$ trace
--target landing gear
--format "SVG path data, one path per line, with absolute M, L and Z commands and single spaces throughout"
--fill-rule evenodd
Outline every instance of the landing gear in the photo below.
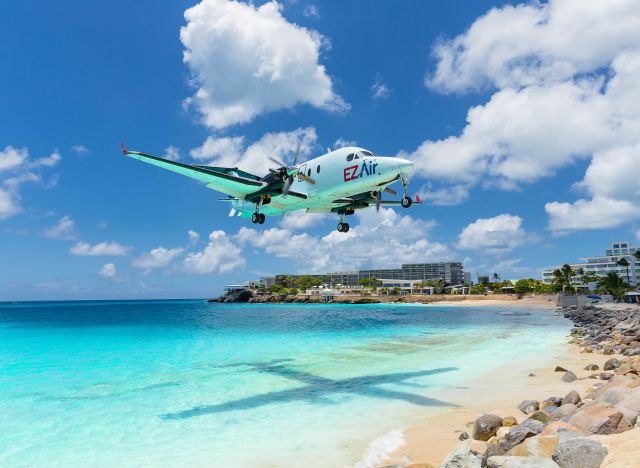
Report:
M 252 214 L 251 219 L 252 223 L 255 224 L 264 224 L 266 218 L 265 215 L 257 212 L 256 212 Z
M 401 178 L 402 183 L 404 191 L 404 195 L 401 201 L 401 206 L 404 208 L 408 208 L 410 207 L 412 203 L 412 199 L 409 197 L 408 192 L 408 180 L 406 176 L 407 175 L 402 175 Z
M 339 224 L 338 222 L 337 228 L 338 232 L 345 232 L 345 233 L 349 231 L 350 227 L 348 223 L 340 222 Z

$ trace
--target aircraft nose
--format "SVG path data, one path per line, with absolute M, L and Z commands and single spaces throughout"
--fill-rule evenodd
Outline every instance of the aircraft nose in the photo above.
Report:
M 414 164 L 413 162 L 406 159 L 400 158 L 395 158 L 398 169 L 404 172 L 410 171 L 413 168 Z

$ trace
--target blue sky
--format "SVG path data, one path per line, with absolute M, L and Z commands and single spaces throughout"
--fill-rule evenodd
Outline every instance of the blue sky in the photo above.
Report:
M 0 233 L 0 300 L 173 297 L 205 297 L 219 293 L 223 284 L 268 274 L 396 265 L 405 262 L 460 260 L 473 274 L 499 272 L 505 277 L 538 276 L 541 268 L 600 252 L 613 240 L 640 241 L 640 110 L 640 31 L 638 2 L 622 1 L 609 8 L 567 0 L 545 3 L 384 1 L 248 3 L 208 0 L 199 2 L 83 2 L 43 1 L 5 2 L 0 9 Z M 216 201 L 219 195 L 191 180 L 122 157 L 118 151 L 121 137 L 130 148 L 202 163 L 234 162 L 247 171 L 263 172 L 268 154 L 290 159 L 299 141 L 307 158 L 350 141 L 384 155 L 401 155 L 416 161 L 410 188 L 427 202 L 410 210 L 371 212 L 356 215 L 349 235 L 338 238 L 333 217 L 313 215 L 271 219 L 259 228 L 242 219 L 227 217 L 228 206 Z

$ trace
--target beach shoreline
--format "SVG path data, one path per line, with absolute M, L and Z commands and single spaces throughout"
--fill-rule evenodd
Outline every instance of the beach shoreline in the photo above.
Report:
M 458 443 L 460 434 L 470 430 L 470 426 L 481 414 L 489 413 L 514 416 L 519 422 L 527 417 L 518 410 L 518 404 L 524 400 L 565 394 L 574 389 L 581 394 L 599 380 L 588 376 L 593 373 L 584 369 L 587 364 L 596 364 L 602 369 L 604 362 L 615 355 L 582 353 L 579 345 L 570 343 L 569 331 L 573 325 L 568 322 L 566 340 L 560 343 L 550 353 L 534 358 L 518 359 L 516 352 L 513 361 L 506 365 L 499 366 L 483 376 L 469 380 L 464 386 L 446 389 L 446 399 L 460 407 L 440 409 L 419 424 L 401 429 L 404 443 L 389 453 L 386 459 L 376 466 L 437 466 Z M 454 302 L 455 306 L 491 307 L 502 306 L 526 308 L 551 311 L 556 309 L 555 303 L 545 300 L 524 299 L 516 302 L 490 301 L 486 300 Z M 557 365 L 574 371 L 579 380 L 568 383 L 561 380 L 563 373 L 554 371 Z

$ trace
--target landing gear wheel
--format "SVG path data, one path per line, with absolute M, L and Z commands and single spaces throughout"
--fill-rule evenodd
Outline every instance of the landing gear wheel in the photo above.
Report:
M 401 206 L 404 208 L 408 208 L 412 205 L 412 201 L 410 197 L 406 196 L 402 198 L 401 202 Z
M 255 224 L 260 224 L 261 214 L 256 212 L 252 214 L 251 219 L 252 223 Z
M 350 228 L 349 224 L 347 223 L 340 222 L 337 226 L 338 233 L 339 232 L 348 232 Z
M 258 224 L 264 224 L 266 218 L 264 214 L 260 213 L 259 216 Z

